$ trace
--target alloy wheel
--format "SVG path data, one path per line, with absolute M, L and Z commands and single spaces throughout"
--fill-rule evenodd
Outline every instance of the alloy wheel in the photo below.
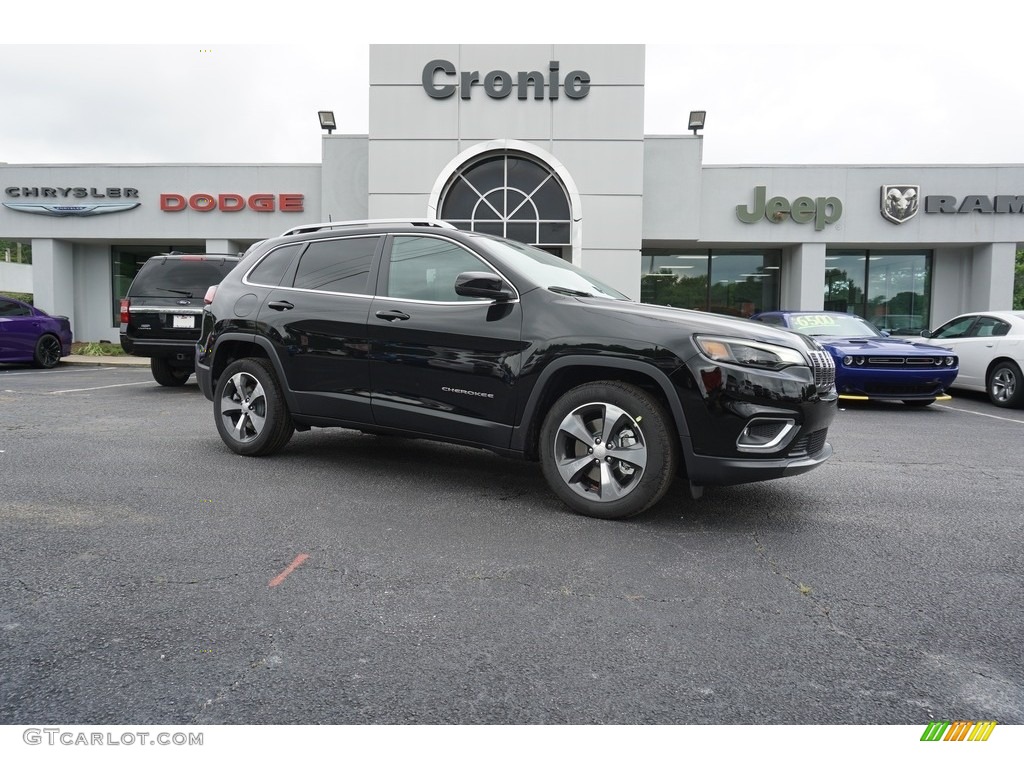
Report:
M 240 443 L 249 442 L 258 438 L 263 431 L 266 423 L 267 401 L 263 386 L 258 379 L 248 372 L 240 371 L 231 376 L 224 388 L 219 407 L 220 417 L 226 430 Z
M 992 399 L 1000 403 L 1004 403 L 1013 399 L 1018 385 L 1018 381 L 1012 370 L 1006 367 L 997 370 L 992 377 L 990 385 L 990 392 Z
M 620 408 L 610 403 L 597 402 L 583 405 L 568 413 L 558 426 L 555 437 L 554 457 L 557 470 L 565 484 L 577 494 L 587 499 L 605 502 L 618 500 L 632 492 L 639 484 L 647 465 L 647 448 L 643 433 L 637 421 Z

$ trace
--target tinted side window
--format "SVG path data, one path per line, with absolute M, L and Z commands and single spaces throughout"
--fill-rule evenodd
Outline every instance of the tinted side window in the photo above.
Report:
M 318 241 L 311 243 L 301 257 L 295 274 L 294 287 L 352 294 L 369 294 L 368 286 L 371 263 L 379 240 L 378 236 Z
M 973 329 L 972 336 L 985 337 L 1006 335 L 1009 329 L 1008 324 L 992 317 L 983 316 L 979 318 L 977 326 Z
M 297 244 L 275 249 L 265 256 L 253 270 L 248 275 L 249 282 L 266 286 L 275 286 L 279 285 L 293 258 L 301 246 Z
M 0 300 L 0 316 L 8 317 L 31 316 L 31 310 L 19 303 L 8 300 Z
M 450 302 L 479 300 L 472 297 L 459 296 L 454 289 L 456 277 L 463 271 L 490 271 L 486 264 L 469 252 L 457 245 L 442 239 L 411 236 L 396 236 L 393 241 L 390 259 L 387 296 L 398 298 Z

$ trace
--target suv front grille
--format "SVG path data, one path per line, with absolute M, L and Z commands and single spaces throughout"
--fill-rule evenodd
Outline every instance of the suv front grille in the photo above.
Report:
M 827 351 L 821 350 L 811 350 L 807 351 L 812 363 L 812 368 L 816 389 L 820 392 L 825 393 L 829 391 L 834 387 L 835 381 L 835 365 L 831 356 Z

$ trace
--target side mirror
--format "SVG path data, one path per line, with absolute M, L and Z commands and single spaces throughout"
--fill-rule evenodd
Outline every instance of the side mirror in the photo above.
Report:
M 925 338 L 929 338 L 931 337 L 931 333 L 930 331 L 926 329 L 922 329 L 920 332 L 920 336 Z
M 455 291 L 457 295 L 469 297 L 491 299 L 501 301 L 506 301 L 512 299 L 512 294 L 508 289 L 506 283 L 496 274 L 485 272 L 465 272 L 458 275 L 455 282 Z

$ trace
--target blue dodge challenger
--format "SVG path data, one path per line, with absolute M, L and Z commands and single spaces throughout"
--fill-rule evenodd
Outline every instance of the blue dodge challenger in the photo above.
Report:
M 801 311 L 773 311 L 756 314 L 751 319 L 813 337 L 830 353 L 835 362 L 837 391 L 840 398 L 848 400 L 900 400 L 908 406 L 926 407 L 939 399 L 950 399 L 946 392 L 958 374 L 958 360 L 952 349 L 927 345 L 913 340 L 890 337 L 860 317 L 848 313 Z

